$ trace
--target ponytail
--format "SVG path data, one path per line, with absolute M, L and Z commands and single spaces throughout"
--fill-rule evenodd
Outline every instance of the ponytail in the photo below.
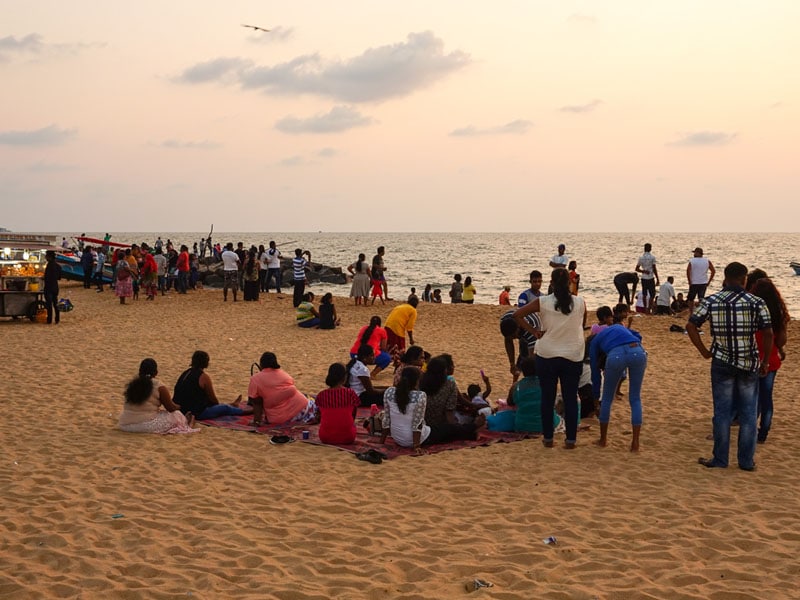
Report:
M 567 270 L 562 268 L 558 268 L 553 270 L 551 277 L 551 282 L 553 289 L 553 294 L 556 298 L 555 309 L 560 311 L 565 315 L 569 315 L 573 308 L 573 296 L 570 291 L 569 286 L 569 274 Z

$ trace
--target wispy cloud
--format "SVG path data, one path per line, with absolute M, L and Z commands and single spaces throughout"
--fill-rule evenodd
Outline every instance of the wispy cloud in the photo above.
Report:
M 734 133 L 707 131 L 699 131 L 695 132 L 690 132 L 683 135 L 678 140 L 666 144 L 670 146 L 694 147 L 703 146 L 720 146 L 730 144 L 736 139 L 738 134 Z
M 321 149 L 317 152 L 317 156 L 319 156 L 324 158 L 328 158 L 336 156 L 339 154 L 337 150 L 330 147 L 326 147 Z
M 461 137 L 495 135 L 524 135 L 534 126 L 531 121 L 518 119 L 503 125 L 482 128 L 478 128 L 471 125 L 453 130 L 449 134 L 450 136 Z
M 564 112 L 576 114 L 586 113 L 591 112 L 598 108 L 602 104 L 602 100 L 596 99 L 584 104 L 574 105 L 566 105 L 559 108 L 559 112 Z
M 177 81 L 185 83 L 203 83 L 211 81 L 227 81 L 232 75 L 244 89 L 252 89 L 277 94 L 309 94 L 332 98 L 347 102 L 374 102 L 405 96 L 430 86 L 471 63 L 471 57 L 462 51 L 444 52 L 444 42 L 429 31 L 409 34 L 404 42 L 367 49 L 361 54 L 345 60 L 325 60 L 317 53 L 303 55 L 273 66 L 252 66 L 250 61 L 240 58 L 219 58 L 190 67 L 177 77 Z
M 53 124 L 43 128 L 34 130 L 14 130 L 0 131 L 0 145 L 15 146 L 46 146 L 59 145 L 68 141 L 76 137 L 77 133 L 76 129 L 62 129 Z
M 311 163 L 303 157 L 299 155 L 295 155 L 283 159 L 278 162 L 279 165 L 285 167 L 292 167 L 305 166 Z
M 39 161 L 28 166 L 26 170 L 30 172 L 45 174 L 46 173 L 57 173 L 78 170 L 76 165 L 56 163 L 50 163 L 42 161 Z
M 287 116 L 275 123 L 275 128 L 285 133 L 297 134 L 304 133 L 336 133 L 359 127 L 367 126 L 373 123 L 372 119 L 361 114 L 356 108 L 349 106 L 335 106 L 327 113 L 320 113 L 314 116 L 306 118 L 300 118 L 293 116 Z
M 169 149 L 199 149 L 203 150 L 216 149 L 222 147 L 222 144 L 212 141 L 207 140 L 199 141 L 186 141 L 173 139 L 169 139 L 155 144 L 156 146 Z
M 290 27 L 277 26 L 275 27 L 271 27 L 269 32 L 255 32 L 247 38 L 249 42 L 259 44 L 269 44 L 279 42 L 285 42 L 291 39 L 294 34 L 294 28 Z
M 222 57 L 200 63 L 186 69 L 179 75 L 172 80 L 178 82 L 192 84 L 204 83 L 218 81 L 236 80 L 236 73 L 252 65 L 252 61 L 237 57 Z
M 567 19 L 567 23 L 586 25 L 592 25 L 597 24 L 598 20 L 596 16 L 587 14 L 579 13 L 572 13 Z
M 16 56 L 42 56 L 66 54 L 73 54 L 88 48 L 105 47 L 104 43 L 45 43 L 42 36 L 37 33 L 31 33 L 22 37 L 10 36 L 0 38 L 0 62 L 5 62 Z

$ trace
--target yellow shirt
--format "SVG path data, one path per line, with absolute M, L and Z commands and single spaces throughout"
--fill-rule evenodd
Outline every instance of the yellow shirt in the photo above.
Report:
M 390 329 L 399 337 L 405 337 L 407 332 L 413 330 L 417 316 L 417 310 L 409 304 L 401 304 L 392 310 L 386 320 L 385 324 L 385 328 Z
M 464 287 L 462 295 L 462 301 L 467 301 L 474 300 L 474 296 L 477 289 L 471 284 Z

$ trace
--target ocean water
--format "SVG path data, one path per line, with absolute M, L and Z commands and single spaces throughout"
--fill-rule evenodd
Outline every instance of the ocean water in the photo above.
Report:
M 565 243 L 570 260 L 576 260 L 581 278 L 581 293 L 591 310 L 603 304 L 613 305 L 619 297 L 611 281 L 616 273 L 633 270 L 646 242 L 652 243 L 661 280 L 674 275 L 676 292 L 687 293 L 686 266 L 694 248 L 700 246 L 718 271 L 709 292 L 718 290 L 722 282 L 724 265 L 737 260 L 750 268 L 761 267 L 771 276 L 781 292 L 793 317 L 800 315 L 800 279 L 789 266 L 790 261 L 800 261 L 800 234 L 791 233 L 450 233 L 284 233 L 214 232 L 214 242 L 244 242 L 246 247 L 276 241 L 285 256 L 292 256 L 295 248 L 310 249 L 313 261 L 343 268 L 356 261 L 362 251 L 370 262 L 378 246 L 386 247 L 385 260 L 390 297 L 404 300 L 413 285 L 420 295 L 427 283 L 440 288 L 445 302 L 449 300 L 447 293 L 455 273 L 471 276 L 477 290 L 476 303 L 496 304 L 503 285 L 511 285 L 513 299 L 527 287 L 529 272 L 534 269 L 540 270 L 547 281 L 551 270 L 548 264 L 559 243 Z M 154 242 L 158 235 L 177 244 L 185 243 L 189 246 L 206 236 L 208 232 L 112 232 L 112 240 L 125 243 Z M 339 296 L 349 295 L 349 285 L 316 284 L 310 288 L 314 293 L 330 291 Z M 76 232 L 54 233 L 69 240 Z M 103 238 L 102 232 L 87 232 L 87 236 Z

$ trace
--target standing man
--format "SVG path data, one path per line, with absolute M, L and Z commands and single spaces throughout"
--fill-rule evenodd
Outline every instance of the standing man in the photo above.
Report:
M 308 270 L 308 262 L 303 256 L 307 251 L 297 248 L 295 251 L 295 257 L 292 261 L 293 277 L 294 290 L 293 293 L 293 306 L 297 308 L 303 300 L 306 281 L 306 270 Z
M 94 270 L 94 279 L 97 286 L 97 292 L 103 292 L 103 268 L 105 263 L 106 257 L 102 247 L 98 249 L 95 259 Z
M 655 256 L 651 253 L 652 245 L 649 243 L 644 243 L 644 252 L 639 258 L 635 267 L 635 271 L 641 274 L 641 286 L 645 308 L 645 312 L 648 314 L 652 313 L 652 308 L 654 304 L 656 295 L 656 285 L 660 284 L 659 277 L 657 271 Z
M 60 266 L 56 261 L 56 256 L 54 251 L 48 250 L 45 255 L 46 259 L 46 265 L 44 273 L 44 300 L 46 305 L 47 315 L 47 324 L 53 323 L 53 317 L 55 317 L 55 324 L 60 323 L 60 312 L 58 306 L 59 285 L 58 282 L 61 278 L 62 271 Z
M 280 251 L 277 249 L 275 241 L 269 241 L 269 248 L 266 253 L 267 257 L 267 273 L 265 281 L 265 292 L 268 292 L 270 283 L 273 277 L 275 278 L 275 283 L 276 293 L 281 294 L 281 280 L 282 276 L 281 271 L 281 264 L 280 260 L 282 256 Z
M 80 260 L 84 275 L 83 286 L 86 289 L 90 289 L 93 272 L 94 257 L 91 245 L 88 245 L 84 247 Z
M 221 255 L 223 263 L 224 284 L 223 287 L 223 300 L 227 302 L 228 289 L 231 288 L 233 295 L 233 301 L 237 302 L 239 263 L 239 256 L 234 252 L 232 241 L 226 244 L 225 250 Z
M 206 251 L 206 243 L 205 238 L 201 238 L 198 248 L 199 248 L 199 258 L 202 259 L 205 257 Z
M 405 336 L 408 335 L 409 345 L 414 345 L 413 331 L 417 317 L 418 298 L 415 296 L 406 303 L 401 304 L 393 309 L 386 318 L 384 328 L 387 334 L 387 345 L 391 353 L 394 346 L 400 354 L 404 351 L 406 347 Z
M 551 257 L 549 264 L 550 268 L 564 268 L 566 269 L 569 263 L 569 257 L 565 253 L 565 246 L 563 243 L 558 245 L 557 250 L 557 254 Z
M 391 300 L 388 295 L 388 285 L 385 276 L 385 271 L 387 270 L 384 263 L 383 257 L 385 253 L 385 247 L 381 246 L 377 248 L 377 253 L 373 258 L 371 271 L 373 279 L 380 281 L 384 294 L 384 298 L 387 300 Z
M 689 290 L 687 300 L 689 307 L 693 309 L 695 296 L 699 300 L 704 300 L 706 289 L 713 279 L 716 271 L 711 261 L 703 256 L 703 249 L 699 247 L 694 249 L 694 256 L 689 262 L 687 268 L 687 277 L 689 285 Z
M 239 260 L 238 267 L 238 284 L 240 289 L 244 289 L 244 267 L 247 256 L 247 252 L 243 246 L 243 242 L 239 241 L 237 245 L 235 252 Z
M 518 297 L 517 306 L 521 307 L 529 303 L 534 299 L 544 295 L 541 291 L 542 280 L 542 276 L 541 272 L 537 270 L 532 270 L 529 276 L 530 288 L 522 292 Z
M 697 460 L 702 466 L 724 468 L 728 467 L 731 423 L 734 414 L 738 414 L 739 426 L 737 459 L 739 467 L 747 472 L 755 469 L 754 456 L 756 447 L 759 374 L 766 375 L 768 368 L 768 360 L 773 344 L 773 335 L 769 311 L 764 300 L 746 292 L 744 286 L 747 274 L 747 266 L 734 261 L 725 267 L 723 290 L 701 301 L 685 326 L 689 337 L 704 358 L 711 358 L 711 382 L 713 405 L 713 458 Z M 712 341 L 710 349 L 706 348 L 697 330 L 706 320 L 710 321 Z M 764 360 L 760 360 L 755 337 L 756 332 L 761 332 Z

